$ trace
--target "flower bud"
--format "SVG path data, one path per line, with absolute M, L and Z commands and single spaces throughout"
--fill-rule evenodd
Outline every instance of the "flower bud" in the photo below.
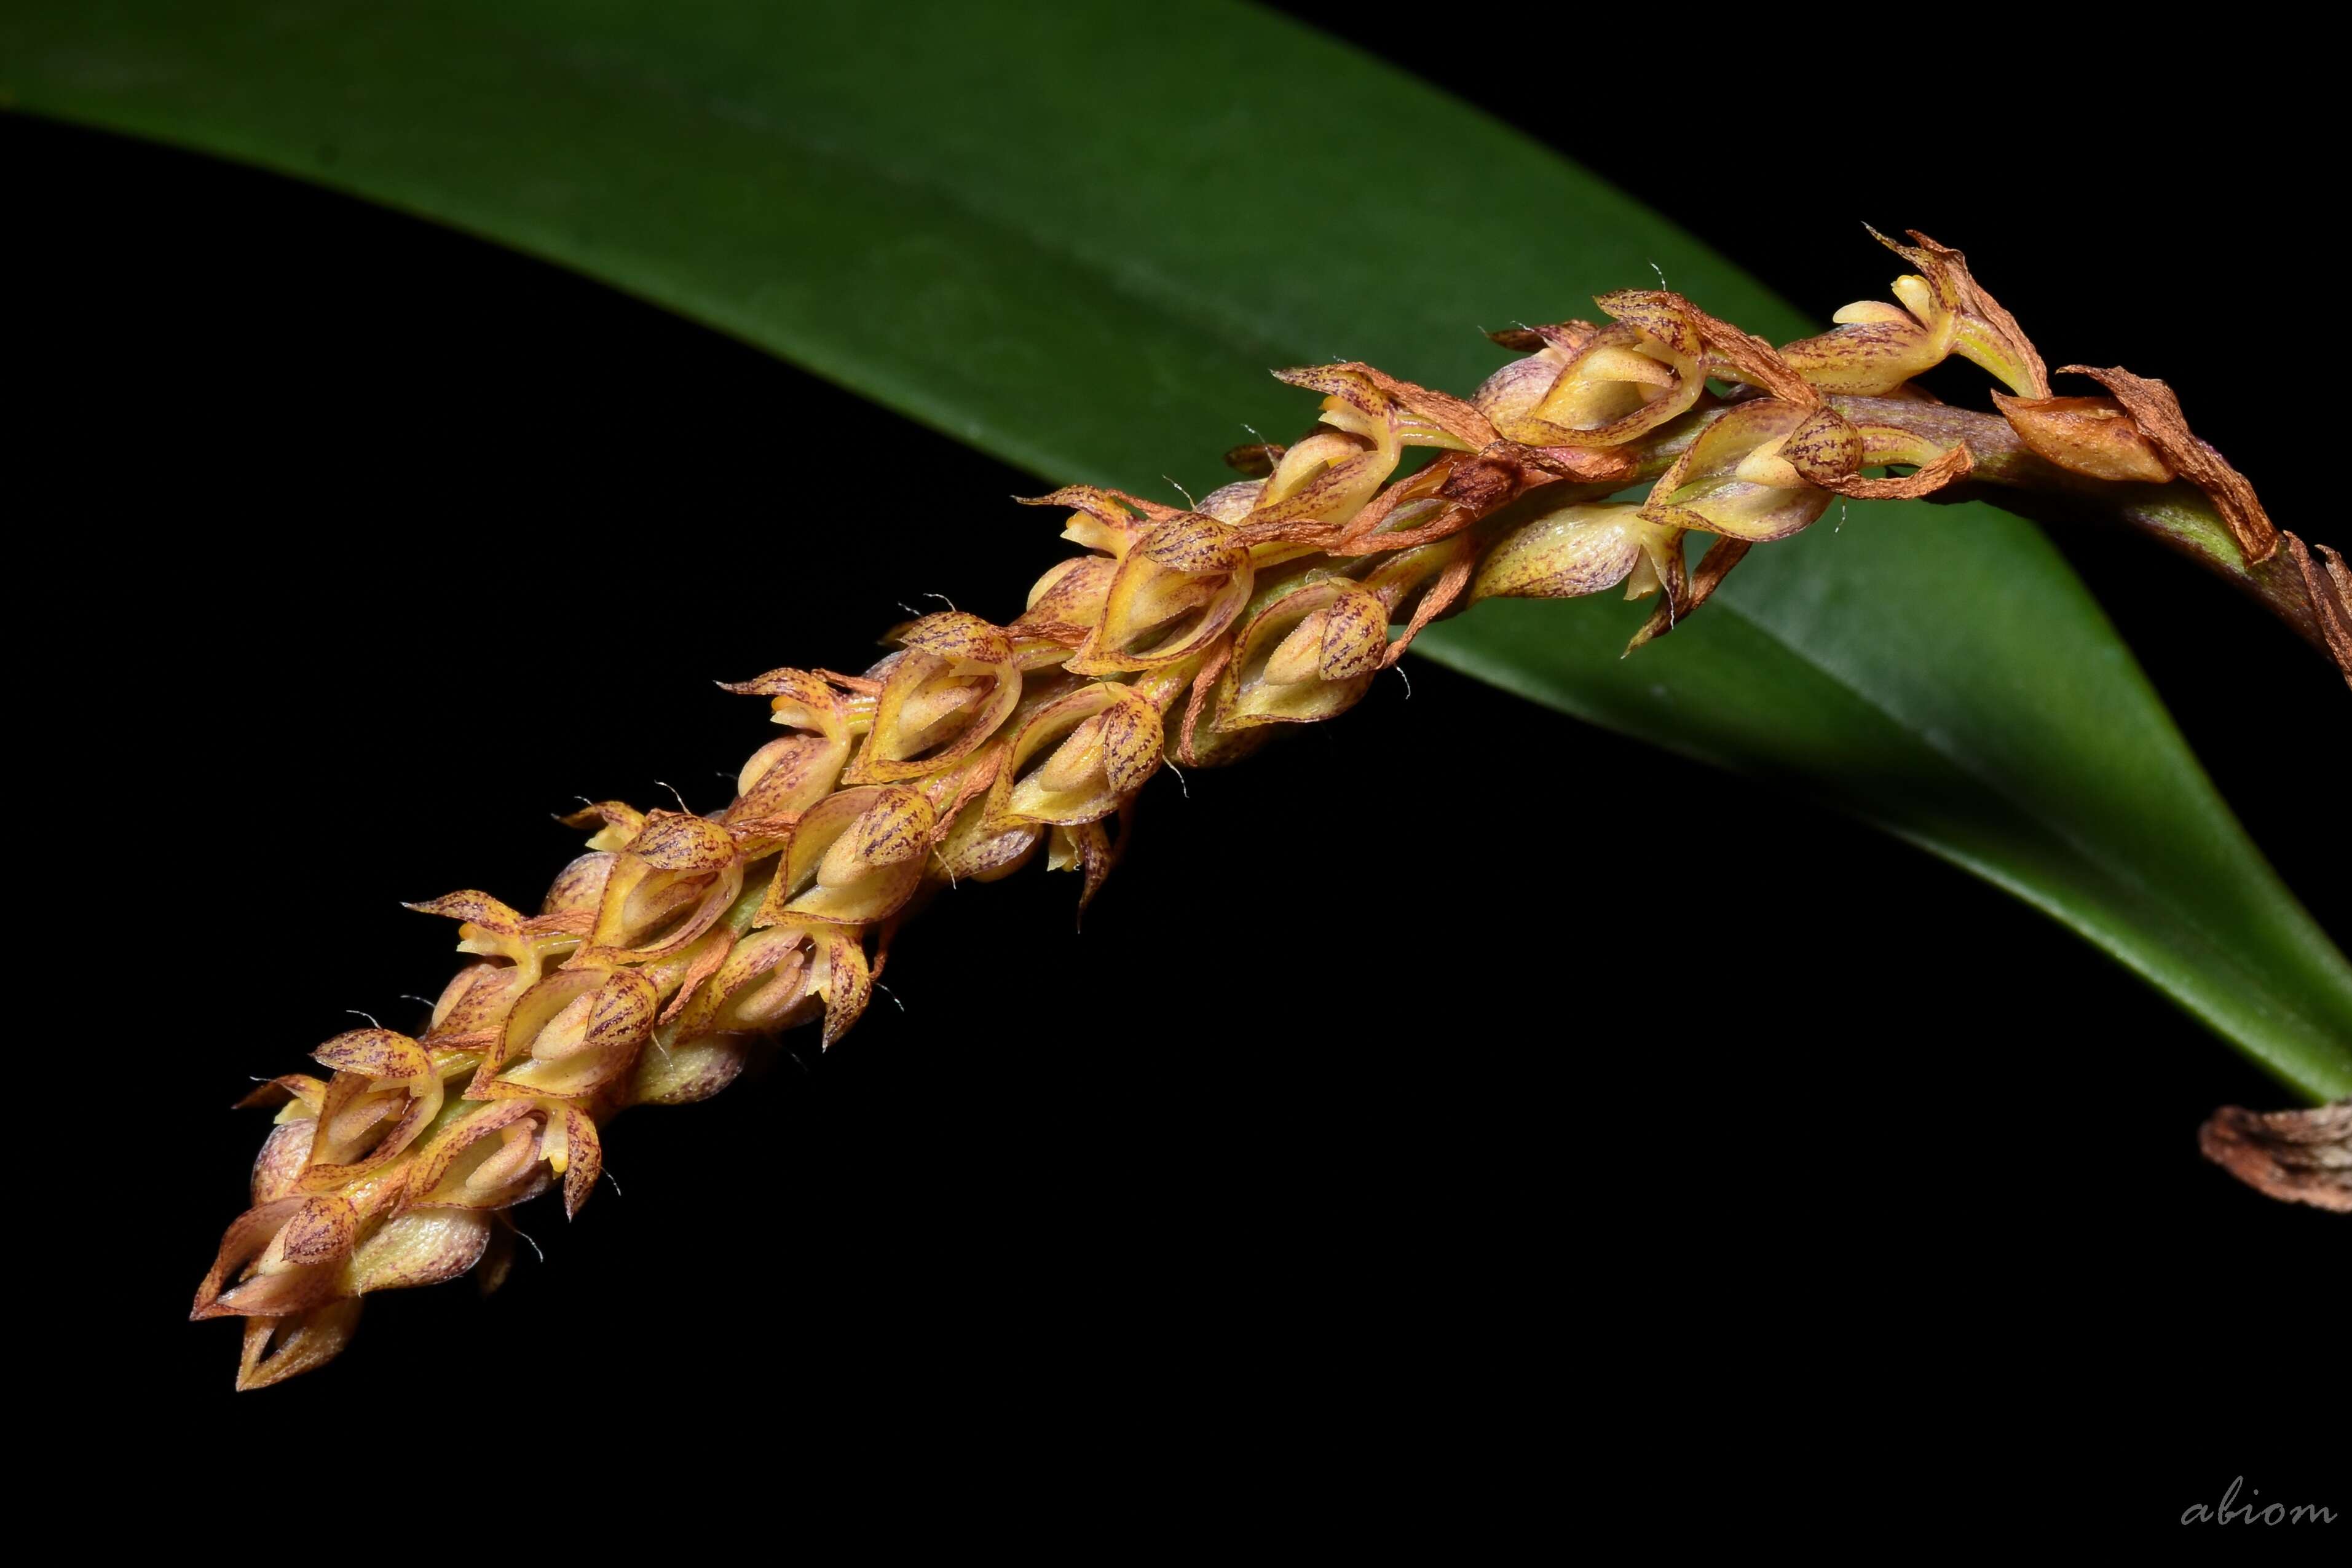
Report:
M 958 815 L 933 852 L 938 873 L 952 882 L 992 883 L 1013 873 L 1032 860 L 1045 833 L 1042 826 L 1033 822 L 991 823 L 985 797 L 970 801 Z
M 616 1107 L 648 1104 L 680 1105 L 706 1100 L 730 1085 L 749 1063 L 757 1038 L 749 1034 L 716 1033 L 674 1042 L 666 1048 L 642 1052 L 628 1081 L 613 1092 Z
M 353 1298 L 383 1290 L 417 1288 L 445 1282 L 473 1270 L 486 1252 L 494 1221 L 488 1213 L 457 1207 L 416 1208 L 379 1220 L 346 1262 L 338 1283 L 339 1294 Z
M 1468 590 L 1469 603 L 1495 598 L 1569 598 L 1597 593 L 1627 582 L 1639 568 L 1646 570 L 1643 581 L 1631 585 L 1627 598 L 1655 592 L 1660 576 L 1654 559 L 1679 548 L 1680 530 L 1646 517 L 1638 505 L 1591 503 L 1569 505 L 1537 517 L 1500 536 L 1478 565 Z
M 250 1201 L 257 1205 L 299 1192 L 299 1178 L 308 1164 L 318 1124 L 314 1113 L 274 1124 L 255 1161 L 250 1178 Z M 288 1111 L 301 1111 L 299 1103 L 289 1103 Z
M 1197 508 L 1201 514 L 1229 525 L 1241 525 L 1264 502 L 1266 482 L 1262 478 L 1238 480 L 1217 488 L 1202 497 Z M 1277 448 L 1274 462 L 1278 465 L 1282 454 Z

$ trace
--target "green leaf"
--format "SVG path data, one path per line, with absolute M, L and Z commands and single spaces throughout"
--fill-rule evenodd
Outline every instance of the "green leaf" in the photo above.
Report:
M 1476 328 L 1577 314 L 1593 294 L 1664 275 L 1712 311 L 1780 340 L 1810 325 L 1689 238 L 1549 152 L 1404 76 L 1270 15 L 1223 4 L 780 5 L 755 0 L 530 0 L 434 5 L 290 0 L 231 13 L 183 1 L 18 0 L 0 21 L 0 103 L 193 146 L 326 183 L 573 267 L 768 349 L 1055 481 L 1216 483 L 1214 457 L 1251 423 L 1278 437 L 1304 423 L 1307 407 L 1263 373 L 1275 365 L 1358 357 L 1419 382 L 1466 392 L 1498 361 Z M 1430 653 L 1570 713 L 1838 800 L 2082 930 L 2292 1085 L 2315 1097 L 2352 1094 L 2352 970 L 2259 858 L 2095 603 L 2036 530 L 1992 509 L 1867 507 L 1753 555 L 1700 618 L 1626 662 L 1624 605 L 1494 603 L 1431 635 Z M 1709 809 L 1769 822 L 1769 797 L 1730 781 Z M 1923 956 L 1922 992 L 1957 982 Z

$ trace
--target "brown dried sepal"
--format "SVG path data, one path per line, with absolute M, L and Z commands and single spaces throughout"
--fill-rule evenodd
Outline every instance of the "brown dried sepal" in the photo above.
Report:
M 2348 685 L 2352 686 L 2352 576 L 2342 555 L 2326 545 L 2317 547 L 2317 558 L 2297 535 L 2282 531 L 2281 538 L 2303 581 L 2309 597 L 2323 643 Z
M 1566 363 L 1600 328 L 1594 323 L 1572 319 L 1565 322 L 1530 326 L 1524 325 L 1487 332 L 1488 339 L 1501 347 L 1525 354 L 1536 354 L 1548 348 L 1557 350 L 1561 357 L 1559 362 Z
M 1965 477 L 1974 467 L 1974 455 L 1965 443 L 1958 443 L 1906 476 L 1871 479 L 1855 474 L 1819 478 L 1814 481 L 1832 492 L 1852 499 L 1912 499 L 1930 495 Z M 1866 453 L 1864 461 L 1870 462 Z
M 2262 1113 L 2233 1106 L 2221 1109 L 2200 1128 L 2200 1147 L 2204 1156 L 2249 1186 L 2274 1199 L 2308 1204 L 2333 1212 L 2352 1213 L 2352 1098 L 2313 1109 Z
M 2250 566 L 2266 562 L 2278 549 L 2279 531 L 2267 516 L 2250 482 L 2213 448 L 2190 432 L 2175 394 L 2164 381 L 2138 376 L 2117 366 L 2105 369 L 2070 364 L 2059 373 L 2082 374 L 2099 382 L 2118 401 L 2147 442 L 2170 468 L 2210 497 Z
M 1995 390 L 1991 395 L 1996 406 L 2030 451 L 2063 470 L 2105 481 L 2165 484 L 2174 477 L 2173 472 L 2116 399 L 2103 397 L 2018 398 Z
M 1632 449 L 1616 447 L 1535 446 L 1517 448 L 1526 462 L 1556 476 L 1580 483 L 1625 484 L 1639 476 L 1640 460 Z
M 1835 409 L 1819 405 L 1778 445 L 1777 455 L 1801 481 L 1853 499 L 1908 499 L 1932 494 L 1971 472 L 1974 457 L 1963 443 L 1946 449 L 1908 431 L 1883 423 L 1855 424 Z M 1909 476 L 1873 479 L 1860 476 L 1859 468 L 1889 465 L 1914 465 L 1918 471 Z
M 1263 731 L 1218 732 L 1207 724 L 1211 697 L 1233 653 L 1229 639 L 1212 649 L 1196 672 L 1170 750 L 1185 768 L 1213 764 L 1233 759 L 1266 738 Z

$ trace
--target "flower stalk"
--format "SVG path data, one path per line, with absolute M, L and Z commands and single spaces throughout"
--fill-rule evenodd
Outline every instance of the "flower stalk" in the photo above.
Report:
M 1613 590 L 1654 606 L 1629 653 L 1694 615 L 1748 552 L 1808 528 L 1838 499 L 1947 495 L 1964 479 L 2095 500 L 2238 578 L 2352 674 L 2342 558 L 2276 530 L 2237 472 L 2189 434 L 2162 383 L 2098 371 L 2105 398 L 2053 398 L 2039 352 L 1952 250 L 1914 234 L 1893 301 L 1848 306 L 1832 332 L 1777 350 L 1666 290 L 1624 290 L 1597 300 L 1608 324 L 1572 320 L 1497 335 L 1517 355 L 1465 401 L 1349 362 L 1276 372 L 1322 401 L 1317 427 L 1290 446 L 1256 444 L 1228 455 L 1241 476 L 1185 509 L 1083 485 L 1039 497 L 1080 551 L 1037 580 L 1021 613 L 1000 624 L 952 609 L 895 627 L 888 654 L 860 674 L 780 667 L 726 689 L 764 700 L 782 732 L 744 762 L 730 805 L 707 816 L 602 801 L 563 820 L 589 836 L 531 914 L 473 889 L 410 906 L 454 924 L 463 962 L 414 1035 L 376 1027 L 341 1034 L 311 1053 L 321 1071 L 275 1078 L 244 1103 L 275 1110 L 250 1188 L 197 1291 L 193 1316 L 244 1320 L 238 1387 L 260 1387 L 325 1364 L 351 1340 L 366 1294 L 479 1273 L 493 1289 L 512 1260 L 511 1207 L 554 1189 L 575 1216 L 595 1190 L 604 1127 L 631 1106 L 683 1104 L 716 1094 L 787 1029 L 812 1024 L 829 1049 L 865 1011 L 901 924 L 944 890 L 1005 878 L 1035 860 L 1080 876 L 1082 910 L 1118 861 L 1140 789 L 1162 768 L 1236 761 L 1277 730 L 1345 713 L 1432 621 L 1492 597 L 1569 598 Z M 1979 363 L 2008 388 L 1998 416 L 1944 406 L 1909 383 L 1953 355 Z

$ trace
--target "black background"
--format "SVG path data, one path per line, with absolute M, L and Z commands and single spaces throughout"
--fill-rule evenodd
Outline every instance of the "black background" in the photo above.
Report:
M 35 800 L 101 801 L 91 877 L 106 918 L 67 950 L 78 1052 L 47 1067 L 83 1113 L 68 1158 L 133 1180 L 95 1248 L 64 1245 L 104 1339 L 76 1335 L 79 1397 L 111 1419 L 233 1456 L 366 1430 L 543 1453 L 540 1400 L 587 1416 L 596 1453 L 854 1450 L 962 1469 L 1087 1463 L 1235 1481 L 1351 1472 L 1364 1455 L 1536 1506 L 1664 1516 L 1736 1483 L 1790 1523 L 1889 1504 L 2166 1526 L 2242 1473 L 2270 1500 L 2351 1504 L 2316 1402 L 2345 1375 L 2345 1227 L 2255 1197 L 2198 1160 L 2194 1129 L 2218 1103 L 2281 1104 L 2283 1093 L 2121 968 L 2017 903 L 1875 833 L 1426 667 L 1236 769 L 1153 781 L 1134 851 L 1077 933 L 1074 879 L 1037 872 L 942 900 L 893 952 L 887 999 L 827 1058 L 804 1036 L 775 1070 L 704 1106 L 631 1114 L 609 1133 L 609 1186 L 572 1226 L 542 1201 L 521 1219 L 547 1250 L 486 1302 L 467 1283 L 372 1300 L 359 1341 L 330 1372 L 233 1399 L 234 1327 L 179 1322 L 264 1127 L 226 1103 L 367 1010 L 399 1027 L 447 973 L 449 930 L 395 904 L 472 885 L 526 904 L 577 843 L 547 818 L 582 795 L 717 807 L 765 714 L 709 685 L 784 663 L 856 668 L 919 592 L 1003 616 L 1064 547 L 1003 497 L 1041 485 L 733 342 L 471 239 L 268 176 L 82 131 L 0 117 L 21 311 L 12 467 L 35 482 L 18 523 L 83 563 L 16 575 L 19 616 L 47 630 L 23 676 L 47 712 Z M 2290 252 L 2299 173 L 2273 159 L 2275 80 L 2205 83 L 2224 110 L 2131 146 L 2038 92 L 1846 130 L 1851 195 L 1812 211 L 1744 148 L 1743 115 L 1831 132 L 1817 104 L 1712 91 L 1685 128 L 1629 136 L 1485 50 L 1389 51 L 1621 183 L 1820 317 L 1891 276 L 1858 220 L 1958 243 L 2052 356 L 2161 373 L 2289 526 L 2350 546 L 2284 391 L 2313 384 L 2335 276 Z M 2215 582 L 2129 538 L 2061 536 L 2256 838 L 2332 933 L 2352 931 L 2340 835 L 2345 690 L 2312 654 Z M 1727 800 L 1720 862 L 1686 889 L 1632 835 L 1565 863 L 1483 855 L 1469 828 L 1496 789 L 1601 779 L 1628 799 Z M 843 529 L 800 486 L 813 459 L 908 471 L 971 520 Z M 1475 766 L 1498 734 L 1526 760 L 1516 780 Z M 680 588 L 686 558 L 722 561 L 715 587 Z M 1321 19 L 1370 48 L 1389 42 L 1339 11 Z M 1684 933 L 1770 931 L 1753 949 Z

